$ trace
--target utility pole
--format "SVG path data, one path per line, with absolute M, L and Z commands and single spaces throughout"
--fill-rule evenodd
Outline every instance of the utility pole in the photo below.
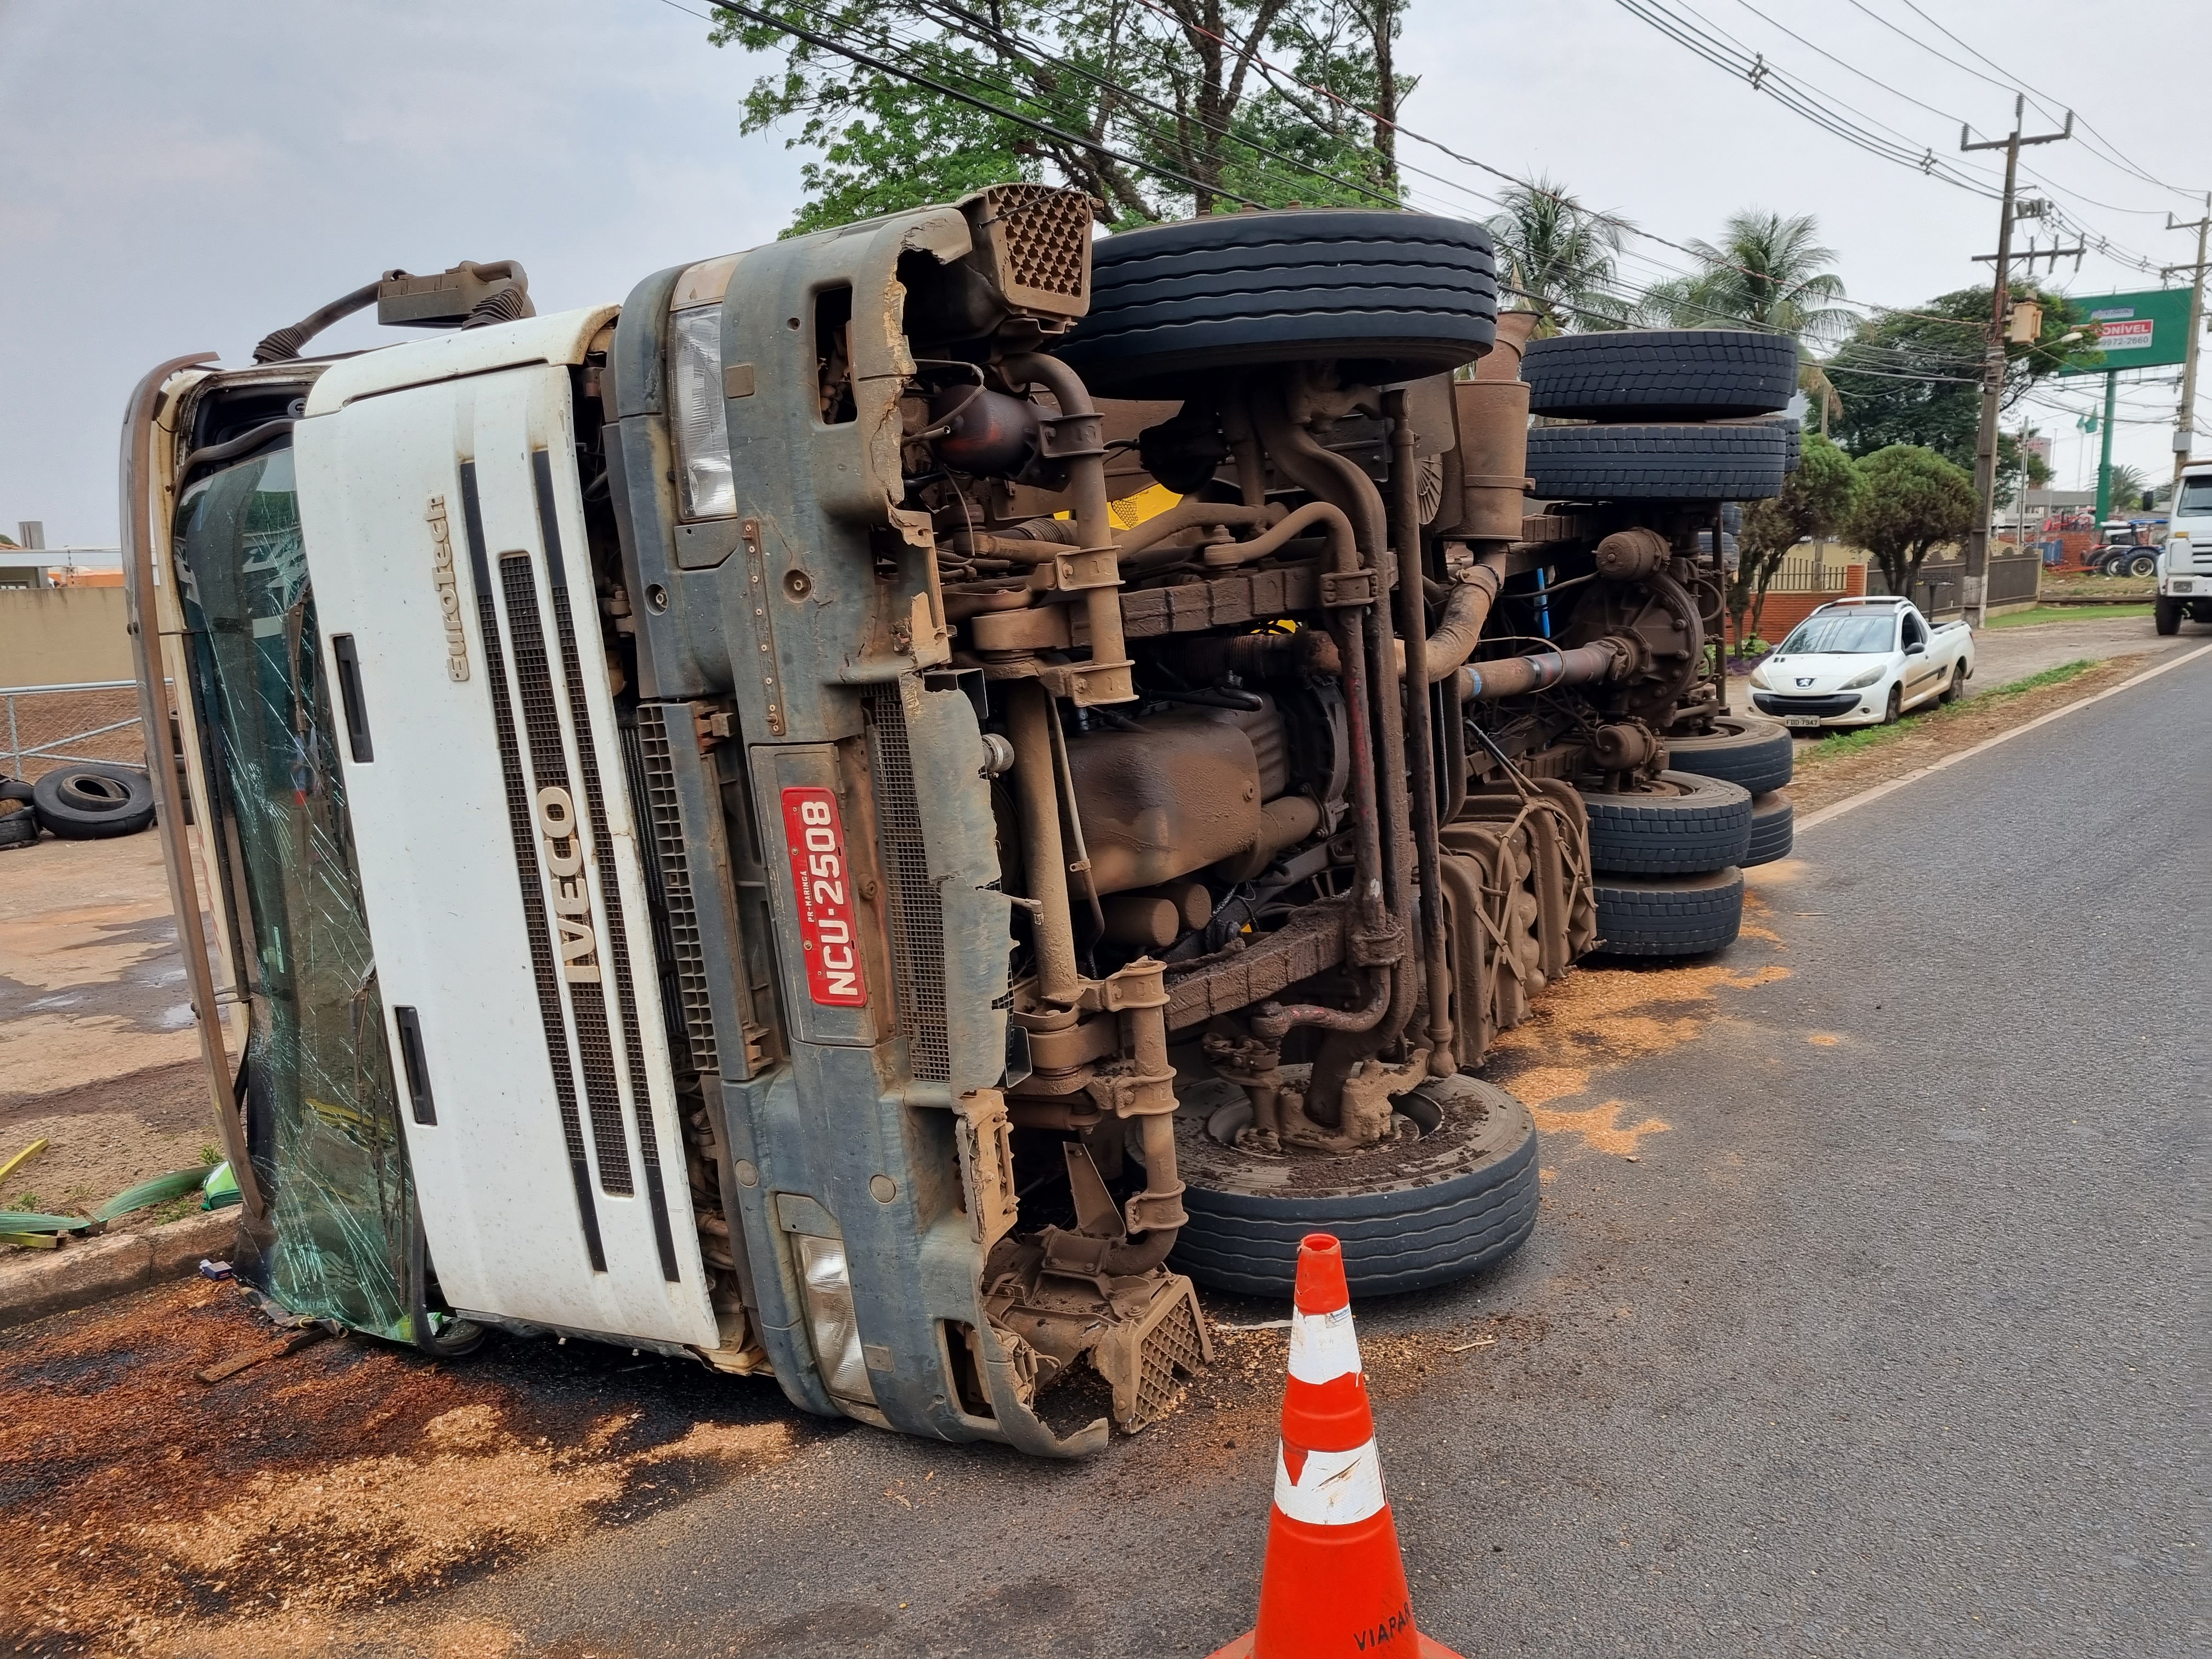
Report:
M 2179 272 L 2186 271 L 2191 276 L 2191 295 L 2180 404 L 2173 439 L 2174 456 L 2173 489 L 2177 502 L 2182 471 L 2191 453 L 2200 337 L 2203 331 L 2203 295 L 2207 258 L 2207 231 L 2212 228 L 2212 192 L 2206 193 L 2206 215 L 2192 223 L 2175 222 L 2169 212 L 2168 231 L 2195 229 L 2197 235 L 2197 259 L 2193 264 L 2164 268 L 2160 277 L 2163 283 Z M 2169 523 L 2173 508 L 2169 505 Z
M 1978 434 L 1975 478 L 1977 519 L 1970 531 L 1966 553 L 1965 602 L 1978 629 L 1986 623 L 1990 523 L 1993 514 L 2001 409 L 2006 368 L 2006 314 L 2009 300 L 2009 278 L 2018 158 L 2021 149 L 2071 137 L 2072 111 L 2068 112 L 2063 129 L 2058 132 L 2023 137 L 2021 129 L 2025 94 L 2016 94 L 2014 129 L 2005 139 L 1972 143 L 1969 131 L 1962 126 L 1960 150 L 2005 149 L 2006 157 L 1998 249 L 1994 255 L 1977 257 L 1994 261 L 1991 322 L 1985 349 L 1983 399 Z M 2050 250 L 2034 256 L 2053 259 L 2069 253 L 2079 262 L 2082 249 Z

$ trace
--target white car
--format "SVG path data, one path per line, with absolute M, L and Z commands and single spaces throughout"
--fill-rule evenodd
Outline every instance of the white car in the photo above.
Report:
M 1884 596 L 1838 600 L 1816 609 L 1749 677 L 1755 708 L 1793 728 L 1850 727 L 1895 721 L 1906 710 L 1955 698 L 1972 672 L 1974 647 L 1971 628 L 1962 621 L 1933 627 L 1908 599 Z

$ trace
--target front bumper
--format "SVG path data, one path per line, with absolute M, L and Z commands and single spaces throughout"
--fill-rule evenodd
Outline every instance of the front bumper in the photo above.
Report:
M 1814 720 L 1820 727 L 1856 726 L 1879 722 L 1883 715 L 1886 687 L 1879 684 L 1863 690 L 1802 696 L 1753 690 L 1751 700 L 1759 712 L 1783 720 L 1787 725 Z

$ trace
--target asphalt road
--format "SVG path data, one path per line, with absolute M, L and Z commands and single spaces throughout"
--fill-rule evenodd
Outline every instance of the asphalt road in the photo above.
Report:
M 1587 1097 L 1668 1126 L 1633 1139 L 1637 1162 L 1574 1133 L 1548 1139 L 1545 1212 L 1532 1243 L 1487 1282 L 1358 1310 L 1421 1626 L 1464 1654 L 2184 1656 L 2207 1650 L 2203 1023 L 2207 780 L 2212 778 L 2212 656 L 2204 657 L 1813 830 L 1795 861 L 1763 873 L 1764 931 L 1729 953 L 1732 969 L 1786 968 L 1754 988 L 1724 990 L 1692 1037 L 1594 1073 Z M 1204 1655 L 1250 1624 L 1268 1494 L 1279 1348 L 1243 1335 L 1231 1353 L 1262 1361 L 1243 1396 L 1233 1375 L 1174 1419 L 1083 1466 L 1052 1467 L 860 1430 L 820 1438 L 767 1477 L 712 1492 L 453 1595 L 445 1609 L 514 1627 L 530 1653 Z

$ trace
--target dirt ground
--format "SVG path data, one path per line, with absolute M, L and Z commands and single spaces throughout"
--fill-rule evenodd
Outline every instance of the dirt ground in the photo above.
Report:
M 148 833 L 106 842 L 43 841 L 0 853 L 0 1162 L 42 1137 L 51 1144 L 0 1188 L 0 1207 L 79 1214 L 136 1182 L 198 1162 L 215 1138 L 158 840 Z M 146 1212 L 133 1224 L 149 1224 L 157 1212 Z

